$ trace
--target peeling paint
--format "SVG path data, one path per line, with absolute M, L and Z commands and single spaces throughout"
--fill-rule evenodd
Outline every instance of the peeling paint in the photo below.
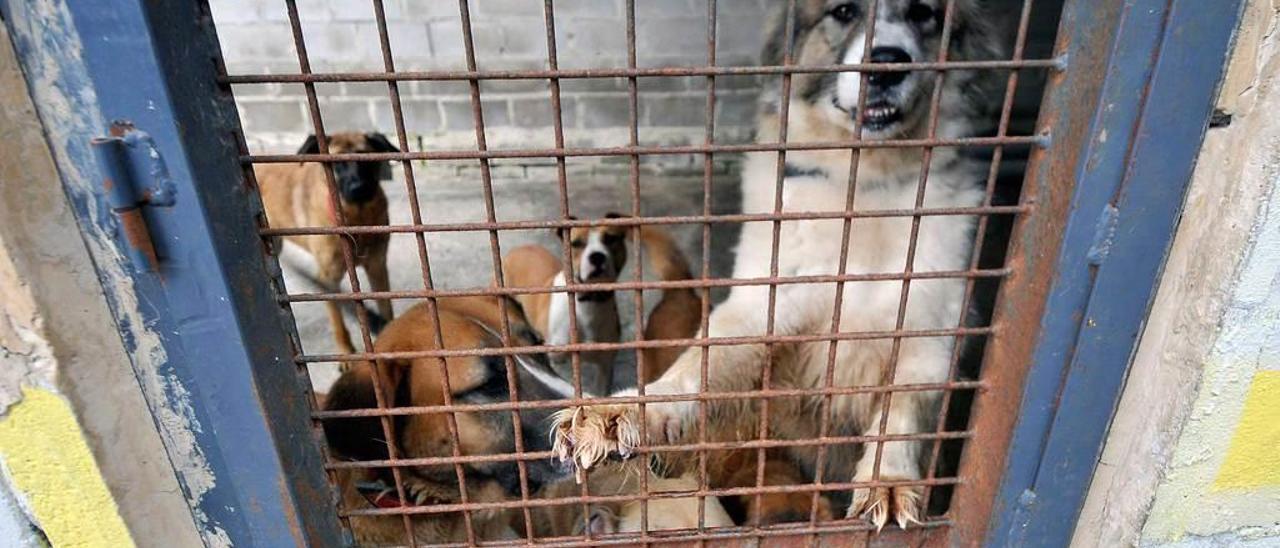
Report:
M 207 546 L 230 546 L 229 536 L 195 507 L 204 495 L 216 485 L 216 479 L 196 440 L 200 427 L 190 403 L 190 395 L 173 374 L 166 371 L 167 354 L 159 334 L 149 326 L 126 269 L 127 261 L 112 244 L 115 223 L 94 191 L 96 174 L 79 171 L 81 165 L 91 165 L 88 141 L 51 139 L 50 144 L 60 167 L 63 185 L 77 210 L 85 240 L 111 304 L 125 345 L 130 351 L 135 372 L 181 484 L 187 492 L 198 527 Z M 9 4 L 4 11 L 18 51 L 25 60 L 29 88 L 42 122 L 52 136 L 104 135 L 106 131 L 92 85 L 78 62 L 82 49 L 63 0 L 3 0 Z

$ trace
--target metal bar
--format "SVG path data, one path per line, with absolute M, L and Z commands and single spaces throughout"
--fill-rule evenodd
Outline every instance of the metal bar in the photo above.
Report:
M 558 345 L 506 346 L 499 348 L 449 349 L 366 353 L 362 354 L 306 355 L 296 358 L 301 362 L 335 362 L 377 359 L 409 359 L 427 357 L 488 356 L 531 354 L 545 352 L 579 352 L 644 348 L 734 346 L 754 344 L 787 344 L 855 340 L 891 339 L 897 337 L 947 337 L 984 335 L 996 332 L 995 327 L 979 328 L 840 332 L 832 335 L 779 335 L 669 339 L 607 343 L 601 342 Z
M 702 540 L 715 542 L 716 546 L 724 548 L 747 548 L 755 545 L 760 536 L 776 539 L 814 535 L 839 538 L 859 533 L 865 534 L 872 529 L 865 524 L 856 522 L 844 522 L 837 525 L 822 525 L 815 527 L 808 527 L 792 524 L 773 525 L 758 531 L 746 530 L 742 527 L 711 528 Z M 878 535 L 889 545 L 908 545 L 915 546 L 938 539 L 945 533 L 951 522 L 947 520 L 931 520 L 910 531 L 884 531 Z M 636 542 L 639 533 L 620 533 L 584 540 L 580 537 L 562 537 L 539 539 L 537 546 L 560 548 L 592 548 L 598 546 L 633 546 Z M 691 540 L 687 531 L 654 531 L 646 542 L 657 545 L 676 544 L 686 544 Z M 526 546 L 518 541 L 492 541 L 478 544 L 485 547 L 503 547 Z M 432 545 L 438 548 L 469 548 L 470 545 L 459 543 Z
M 778 120 L 777 141 L 785 146 L 776 155 L 773 213 L 779 215 L 783 208 L 784 185 L 789 121 L 789 109 L 791 101 L 792 73 L 782 73 L 781 86 L 777 111 Z M 796 0 L 788 0 L 785 8 L 784 23 L 784 41 L 782 63 L 784 67 L 792 65 L 796 34 L 797 5 Z M 769 279 L 779 278 L 779 263 L 781 232 L 781 220 L 773 220 L 770 244 Z M 765 337 L 774 336 L 776 315 L 777 283 L 769 283 L 767 296 Z M 766 343 L 760 379 L 762 392 L 770 390 L 775 345 Z M 762 441 L 768 439 L 769 419 L 769 398 L 759 401 L 759 417 L 757 438 Z M 760 447 L 756 452 L 755 466 L 756 470 L 755 481 L 757 487 L 763 487 L 766 464 L 766 450 Z M 755 494 L 754 505 L 759 508 L 762 503 L 762 494 Z M 748 524 L 758 530 L 761 525 L 757 522 Z M 705 347 L 703 352 L 709 352 L 711 347 Z
M 638 126 L 639 122 L 638 82 L 636 77 L 632 76 L 627 78 L 628 104 L 629 146 L 636 148 L 639 144 Z M 637 66 L 635 11 L 635 0 L 626 0 L 625 8 L 627 57 L 627 67 L 634 70 Z M 632 154 L 629 158 L 629 186 L 631 193 L 633 217 L 641 217 L 639 178 L 639 154 Z M 649 475 L 647 471 L 640 474 L 640 493 L 645 496 L 640 502 L 641 519 L 640 524 L 640 537 L 643 544 L 649 535 Z M 638 224 L 630 231 L 633 238 L 633 257 L 637 281 L 643 282 L 643 270 L 641 248 L 640 228 Z M 643 315 L 644 311 L 642 291 L 634 291 L 635 325 L 635 342 L 643 342 Z M 638 346 L 635 350 L 636 364 L 637 392 L 642 398 L 645 394 L 645 366 L 643 353 Z M 648 440 L 645 404 L 642 399 L 639 405 L 639 435 L 641 440 Z
M 946 73 L 938 72 L 935 78 L 927 119 L 929 139 L 936 139 L 942 93 Z M 954 18 L 955 0 L 944 0 L 944 8 L 938 62 L 945 62 L 948 57 Z M 922 149 L 921 170 L 917 183 L 914 208 L 919 210 L 923 206 L 934 150 L 930 146 Z M 914 271 L 920 226 L 922 218 L 914 215 L 911 220 L 910 233 L 903 272 L 908 274 Z M 901 330 L 905 324 L 911 285 L 911 279 L 904 279 L 901 285 L 894 330 Z M 892 339 L 886 378 L 890 383 L 896 382 L 896 378 L 902 343 L 901 337 Z M 877 428 L 880 435 L 886 434 L 894 391 L 884 393 L 880 407 L 881 416 Z M 872 479 L 879 480 L 885 443 L 876 443 Z M 959 313 L 963 319 L 964 313 L 963 307 Z
M 810 74 L 850 72 L 880 72 L 1020 69 L 1062 69 L 1066 60 L 1055 58 L 1017 61 L 992 60 L 988 61 L 953 61 L 945 63 L 874 63 L 809 66 L 729 66 L 630 68 L 555 69 L 545 70 L 481 70 L 405 71 L 392 74 L 373 72 L 347 72 L 300 74 L 259 74 L 229 75 L 220 79 L 220 83 L 231 84 L 404 81 L 466 81 L 479 80 L 628 78 Z
M 850 241 L 857 186 L 858 168 L 861 158 L 861 149 L 853 147 L 850 151 L 850 165 L 846 188 L 845 214 L 842 225 L 840 254 L 837 275 L 842 277 L 847 274 L 848 250 Z M 854 120 L 853 137 L 862 141 L 868 84 L 868 75 L 860 72 L 859 89 Z M 879 0 L 872 0 L 869 6 L 868 32 L 864 35 L 862 64 L 868 64 L 873 47 L 876 19 L 875 15 L 879 9 Z M 845 285 L 843 281 L 837 281 L 835 290 L 830 333 L 839 333 L 841 320 Z M 819 438 L 828 436 L 833 413 L 832 395 L 823 395 L 819 418 Z M 828 346 L 827 364 L 823 376 L 823 389 L 832 389 L 839 343 L 833 340 Z M 814 484 L 824 485 L 827 454 L 827 445 L 818 446 L 814 469 Z M 811 499 L 810 526 L 817 526 L 820 491 L 815 491 Z M 818 534 L 809 539 L 809 546 L 817 547 L 821 539 Z
M 478 80 L 472 79 L 469 84 L 477 150 L 483 153 L 487 148 L 485 124 Z M 475 71 L 477 66 L 468 0 L 459 0 L 458 4 L 462 30 L 462 36 L 467 67 L 469 71 Z M 492 176 L 488 159 L 479 158 L 486 220 L 491 223 L 497 221 L 493 193 Z M 501 252 L 497 230 L 489 230 L 490 256 L 496 285 L 501 288 L 504 284 Z M 514 360 L 509 353 L 504 358 L 509 398 L 513 401 L 519 401 L 518 377 Z M 502 345 L 509 348 L 512 344 L 510 321 L 508 311 L 509 304 L 506 299 L 499 299 L 499 310 L 501 318 L 500 332 Z M 524 440 L 520 411 L 513 408 L 511 412 L 514 445 L 517 453 L 524 451 Z M 517 461 L 520 497 L 527 504 L 530 499 L 530 492 L 527 467 L 523 461 Z M 531 520 L 527 510 L 524 514 L 527 531 L 532 531 Z M 469 541 L 476 536 L 472 524 L 467 523 Z M 437 324 L 437 330 L 442 328 Z
M 309 293 L 284 295 L 280 299 L 286 302 L 316 302 L 342 300 L 420 298 L 424 297 L 445 298 L 449 297 L 515 295 L 564 293 L 569 292 L 728 287 L 768 285 L 785 285 L 926 279 L 938 279 L 961 278 L 970 279 L 1006 277 L 1011 273 L 1007 268 L 990 270 L 852 274 L 797 276 L 781 276 L 774 278 L 746 278 L 699 280 L 667 280 L 620 282 L 593 282 L 576 284 L 574 288 L 560 287 L 503 287 L 454 290 L 413 290 L 332 294 L 334 293 Z
M 716 80 L 714 75 L 707 75 L 706 80 L 707 89 L 704 134 L 704 145 L 715 145 Z M 714 67 L 717 63 L 716 41 L 717 37 L 717 0 L 707 0 L 707 65 Z M 703 204 L 702 215 L 708 217 L 712 214 L 714 153 L 708 152 L 703 155 Z M 701 224 L 701 242 L 702 256 L 700 274 L 701 281 L 707 282 L 710 276 L 711 236 L 711 222 Z M 703 339 L 709 338 L 710 296 L 710 286 L 704 286 L 699 293 L 699 321 L 698 336 Z M 698 473 L 699 491 L 708 490 L 708 455 L 706 450 L 698 451 Z M 708 352 L 703 351 L 699 357 L 699 393 L 707 393 L 709 388 L 708 380 L 709 360 Z M 707 442 L 708 412 L 706 405 L 698 405 L 697 432 L 699 444 Z M 698 497 L 697 529 L 700 534 L 706 534 L 706 497 Z M 704 546 L 705 542 L 699 539 L 699 546 Z
M 744 399 L 785 398 L 873 393 L 888 392 L 983 389 L 989 386 L 979 381 L 955 381 L 946 383 L 918 384 L 876 385 L 804 389 L 778 389 L 729 392 L 712 392 L 690 395 L 677 394 L 634 396 L 584 397 L 578 399 L 542 400 L 519 402 L 502 402 L 479 404 L 449 404 L 437 406 L 403 406 L 387 409 L 355 409 L 313 412 L 313 416 L 318 419 L 350 418 L 383 415 L 412 415 L 436 413 L 502 411 L 514 408 L 529 409 L 557 409 L 569 406 L 592 405 L 607 403 L 620 404 L 645 402 L 652 403 L 688 401 L 706 401 Z
M 980 380 L 1005 389 L 991 390 L 975 400 L 970 425 L 976 436 L 965 446 L 957 475 L 970 481 L 952 497 L 950 516 L 955 520 L 956 542 L 970 545 L 988 542 L 987 533 L 993 522 L 1009 520 L 1008 509 L 996 510 L 995 500 L 1006 477 L 1020 472 L 1005 467 L 1026 384 L 1040 338 L 1041 323 L 1049 317 L 1047 305 L 1057 273 L 1056 257 L 1064 250 L 1063 237 L 1072 209 L 1072 196 L 1079 191 L 1077 176 L 1087 165 L 1086 145 L 1092 141 L 1091 125 L 1102 107 L 1100 91 L 1111 62 L 1115 36 L 1125 8 L 1121 3 L 1067 0 L 1060 23 L 1056 54 L 1072 59 L 1071 70 L 1050 74 L 1037 131 L 1052 136 L 1052 153 L 1044 149 L 1032 150 L 1020 203 L 1037 203 L 1037 213 L 1016 218 L 1006 265 L 1015 271 L 1002 284 L 992 322 L 1000 332 L 988 342 Z M 1043 412 L 1050 412 L 1052 399 L 1030 397 Z
M 588 502 L 622 502 L 699 496 L 755 495 L 767 493 L 804 493 L 816 490 L 829 491 L 874 487 L 913 486 L 959 484 L 960 480 L 953 478 L 944 478 L 927 482 L 923 480 L 899 481 L 831 483 L 821 486 L 811 484 L 766 486 L 725 489 L 712 489 L 705 492 L 692 491 L 586 497 L 572 497 L 537 499 L 527 502 L 514 500 L 506 501 L 432 505 L 369 509 L 347 512 L 347 516 L 372 516 L 437 514 L 464 511 L 503 509 L 515 509 L 527 504 L 534 507 L 551 507 Z M 757 525 L 756 530 L 764 527 Z
M 940 207 L 882 210 L 781 212 L 777 214 L 767 213 L 679 216 L 628 218 L 621 217 L 586 220 L 573 219 L 538 221 L 501 221 L 489 222 L 371 226 L 267 228 L 260 231 L 263 236 L 402 233 L 421 232 L 448 232 L 506 230 L 524 230 L 603 226 L 627 226 L 689 224 L 739 224 L 749 222 L 803 220 L 876 218 L 918 216 L 983 215 L 1007 215 L 1027 213 L 1035 210 L 1032 204 L 1010 206 L 958 207 Z
M 1006 136 L 1012 113 L 1013 102 L 1019 79 L 1018 70 L 1012 70 L 1006 79 L 1006 86 L 996 136 Z M 1023 0 L 1022 10 L 1019 18 L 1012 56 L 1014 60 L 1021 59 L 1024 55 L 1033 0 Z M 985 186 L 983 206 L 990 206 L 994 195 L 1000 167 L 1003 160 L 1004 147 L 996 147 L 993 153 Z M 979 217 L 969 264 L 971 269 L 978 269 L 990 217 Z M 942 393 L 942 399 L 935 420 L 937 433 L 946 429 L 946 417 L 951 403 L 952 391 Z M 963 352 L 963 339 L 957 337 L 953 350 L 949 370 L 945 379 L 949 381 L 956 378 Z M 942 445 L 940 441 L 933 444 L 926 470 L 926 479 L 935 477 Z M 968 310 L 972 305 L 976 279 L 970 278 L 966 283 L 962 310 Z M 933 492 L 932 487 L 926 487 L 921 504 L 922 508 L 928 509 Z M 956 325 L 963 326 L 967 321 L 963 312 Z
M 978 147 L 1013 145 L 1046 146 L 1045 140 L 1039 136 L 1008 136 L 999 138 L 989 137 L 975 137 L 944 139 L 895 139 L 840 142 L 745 143 L 741 144 L 687 145 L 593 147 L 534 149 L 470 150 L 371 153 L 251 155 L 240 158 L 242 162 L 263 163 L 431 160 L 482 160 L 524 158 L 598 157 L 645 155 L 680 155 L 712 153 L 779 152 L 791 151 L 840 150 L 854 147 L 865 148 Z

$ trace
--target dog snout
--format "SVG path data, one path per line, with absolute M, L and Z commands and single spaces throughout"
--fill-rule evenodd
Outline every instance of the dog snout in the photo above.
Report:
M 911 55 L 901 47 L 882 46 L 873 48 L 869 60 L 873 63 L 909 63 L 913 61 Z M 875 72 L 868 75 L 868 81 L 873 87 L 888 88 L 896 86 L 905 80 L 908 73 L 904 71 L 889 71 L 887 72 Z
M 600 252 L 591 252 L 588 256 L 588 260 L 591 266 L 596 267 L 600 267 L 604 266 L 607 261 L 608 257 L 604 253 Z

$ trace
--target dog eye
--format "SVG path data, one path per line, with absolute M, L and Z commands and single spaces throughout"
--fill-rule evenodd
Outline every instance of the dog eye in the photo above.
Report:
M 586 243 L 583 239 L 575 239 L 571 241 L 571 246 L 576 249 L 580 249 L 585 247 Z
M 846 24 L 850 23 L 858 17 L 858 8 L 853 2 L 837 5 L 828 12 L 830 16 L 840 22 Z
M 605 245 L 612 245 L 617 243 L 622 240 L 622 235 L 614 234 L 610 233 L 603 236 L 602 241 Z
M 913 23 L 920 25 L 931 22 L 936 19 L 937 15 L 936 10 L 928 5 L 920 3 L 914 3 L 908 9 L 905 15 L 907 19 Z

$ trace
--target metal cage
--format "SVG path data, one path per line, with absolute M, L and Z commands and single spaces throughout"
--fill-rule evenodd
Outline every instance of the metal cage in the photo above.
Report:
M 312 72 L 297 1 L 284 0 L 298 63 L 296 74 L 227 74 L 219 55 L 215 26 L 206 3 L 107 2 L 1 3 L 38 103 L 66 102 L 78 116 L 41 109 L 86 240 L 126 251 L 97 255 L 98 268 L 140 377 L 163 377 L 167 390 L 146 394 L 175 464 L 194 454 L 216 482 L 205 484 L 190 470 L 175 466 L 207 543 L 332 545 L 350 541 L 343 528 L 352 516 L 401 516 L 407 545 L 439 545 L 438 539 L 414 538 L 413 516 L 455 514 L 465 522 L 466 545 L 603 545 L 766 541 L 815 544 L 1066 545 L 1177 217 L 1241 2 L 1065 0 L 1019 0 L 1008 60 L 949 61 L 954 0 L 940 2 L 942 54 L 935 60 L 817 66 L 794 64 L 789 40 L 780 65 L 728 66 L 717 64 L 717 0 L 706 0 L 706 62 L 700 66 L 643 68 L 637 64 L 636 1 L 625 1 L 626 67 L 559 69 L 554 0 L 541 2 L 547 58 L 542 70 L 491 70 L 478 67 L 470 2 L 458 1 L 465 69 L 397 72 L 383 0 L 372 0 L 384 69 L 371 72 Z M 456 412 L 510 412 L 518 428 L 520 411 L 606 403 L 730 400 L 758 401 L 762 413 L 754 440 L 707 442 L 707 405 L 698 405 L 699 443 L 639 447 L 640 455 L 689 452 L 701 458 L 697 491 L 651 493 L 644 473 L 637 495 L 591 493 L 584 484 L 576 497 L 544 499 L 530 489 L 526 464 L 553 454 L 525 450 L 517 430 L 514 454 L 462 454 Z M 937 136 L 941 85 L 930 96 L 927 138 L 788 143 L 788 100 L 779 102 L 780 130 L 750 143 L 716 142 L 717 78 L 747 75 L 775 77 L 781 97 L 790 97 L 793 75 L 852 71 L 866 78 L 886 72 L 919 71 L 941 82 L 951 71 L 999 71 L 1004 83 L 997 123 L 991 136 L 944 139 Z M 500 232 L 616 225 L 632 232 L 648 226 L 695 225 L 703 248 L 693 280 L 636 280 L 539 288 L 503 286 Z M 702 353 L 702 392 L 693 396 L 644 394 L 609 398 L 583 397 L 577 353 L 595 350 L 636 352 L 636 379 L 645 378 L 642 348 L 763 344 L 825 343 L 829 349 L 821 387 L 773 387 L 768 358 L 757 390 L 707 392 L 707 352 Z M 447 297 L 593 291 L 631 292 L 636 316 L 634 341 L 525 346 L 515 344 L 504 312 L 500 348 L 444 348 L 436 302 Z M 345 226 L 332 170 L 325 170 L 336 227 L 268 228 L 254 182 L 254 164 L 391 160 L 402 167 L 412 222 L 385 226 Z M 512 402 L 455 405 L 445 376 L 444 406 L 406 407 L 376 388 L 376 408 L 334 411 L 317 409 L 307 369 L 312 363 L 498 355 L 505 363 Z M 855 170 L 851 170 L 843 211 L 783 211 L 784 158 L 792 150 L 843 150 L 855 160 L 869 148 L 918 148 L 925 157 L 913 209 L 870 210 L 854 207 Z M 914 527 L 879 531 L 862 518 L 820 520 L 816 507 L 798 523 L 711 528 L 703 523 L 706 496 L 824 493 L 893 485 L 923 485 L 926 501 L 942 492 L 951 500 Z M 368 314 L 358 305 L 359 353 L 305 353 L 289 308 L 296 303 L 420 298 L 435 317 L 438 350 L 376 352 Z M 116 138 L 143 131 L 175 188 L 173 205 L 134 200 L 145 224 L 131 229 L 115 219 L 120 205 L 104 201 L 89 143 L 116 119 Z M 317 83 L 385 82 L 400 153 L 329 154 Z M 236 116 L 234 89 L 247 84 L 301 84 L 320 154 L 251 154 Z M 392 442 L 386 460 L 339 461 L 326 451 L 322 422 L 374 416 L 392 441 L 398 416 L 443 413 L 452 435 L 451 457 L 405 457 Z M 473 149 L 414 150 L 399 94 L 402 83 L 446 80 L 468 85 L 476 145 Z M 480 83 L 503 80 L 547 82 L 555 147 L 490 149 Z M 707 113 L 703 143 L 683 145 L 641 144 L 638 117 L 642 78 L 703 78 Z M 454 467 L 460 502 L 376 508 L 342 508 L 330 472 L 389 469 L 398 498 L 407 501 L 402 469 L 430 464 Z M 610 147 L 566 145 L 561 82 L 599 77 L 626 81 L 628 144 Z M 875 436 L 842 436 L 831 432 L 832 397 L 875 393 L 885 409 L 896 392 L 940 391 L 943 401 L 933 432 L 889 434 L 882 418 Z M 821 477 L 828 446 L 904 440 L 930 441 L 925 479 L 888 483 L 877 474 L 871 483 Z M 966 304 L 982 281 L 1000 284 L 989 321 L 921 331 L 903 326 L 913 280 L 964 279 Z M 496 217 L 492 162 L 516 158 L 553 158 L 558 211 L 553 218 L 505 221 Z M 285 289 L 271 243 L 279 237 L 341 235 L 347 292 L 299 293 Z M 715 157 L 748 152 L 776 153 L 775 205 L 771 213 L 716 213 L 711 207 Z M 476 222 L 432 222 L 419 203 L 420 161 L 476 161 L 486 219 Z M 651 155 L 691 155 L 702 160 L 703 211 L 696 215 L 643 215 L 640 161 Z M 581 158 L 625 157 L 632 216 L 591 221 L 572 218 L 569 165 Z M 939 147 L 988 151 L 991 159 L 982 206 L 966 208 L 924 207 L 930 154 Z M 639 500 L 643 525 L 638 533 L 535 539 L 532 508 Z M 367 291 L 357 274 L 352 241 L 367 234 L 398 234 L 415 239 L 423 290 Z M 784 275 L 778 271 L 779 233 L 783 222 L 816 219 L 842 221 L 842 259 L 836 275 Z M 900 272 L 847 273 L 844 259 L 855 219 L 911 218 L 911 241 Z M 767 222 L 773 227 L 771 272 L 748 280 L 713 276 L 712 227 Z M 431 268 L 450 259 L 429 253 L 427 234 L 485 233 L 497 284 L 439 290 Z M 977 243 L 965 271 L 916 271 L 916 235 L 924 217 L 977 216 Z M 699 333 L 687 338 L 643 341 L 643 289 L 694 288 L 701 297 Z M 574 354 L 574 399 L 517 402 L 514 356 L 549 351 Z M 836 288 L 830 333 L 777 333 L 773 324 L 779 286 L 826 283 Z M 713 288 L 768 287 L 767 329 L 759 336 L 708 337 Z M 889 281 L 902 285 L 893 330 L 840 331 L 841 304 L 846 284 Z M 958 340 L 945 383 L 893 383 L 902 339 L 943 336 Z M 834 386 L 837 341 L 892 340 L 889 382 L 868 386 Z M 798 396 L 821 400 L 819 436 L 810 440 L 770 437 L 769 402 Z M 514 461 L 519 469 L 519 498 L 487 502 L 468 501 L 466 463 Z M 815 448 L 818 476 L 797 485 L 765 485 L 765 450 L 786 447 Z M 755 486 L 713 489 L 707 482 L 707 452 L 729 449 L 754 451 Z M 697 529 L 649 531 L 648 501 L 678 496 L 700 499 Z M 1030 73 L 1047 79 L 1034 129 L 1015 130 L 1015 94 Z M 483 541 L 471 522 L 474 511 L 512 510 L 519 540 Z M 1061 23 L 1051 56 L 1027 58 L 1030 22 L 1039 9 Z M 994 265 L 979 260 L 991 218 L 1013 223 L 1007 250 Z M 995 192 L 1005 155 L 1029 153 L 1025 168 L 1015 167 L 1019 199 L 1001 204 Z M 978 376 L 959 376 L 963 339 L 986 344 Z M 120 238 L 121 228 L 149 233 L 154 245 Z M 574 269 L 567 239 L 558 254 L 568 270 Z M 861 135 L 866 85 L 854 126 Z M 948 411 L 959 414 L 961 427 L 947 427 Z M 953 395 L 973 398 L 971 414 Z M 794 28 L 794 9 L 785 9 L 787 30 Z M 643 264 L 639 244 L 629 259 Z

